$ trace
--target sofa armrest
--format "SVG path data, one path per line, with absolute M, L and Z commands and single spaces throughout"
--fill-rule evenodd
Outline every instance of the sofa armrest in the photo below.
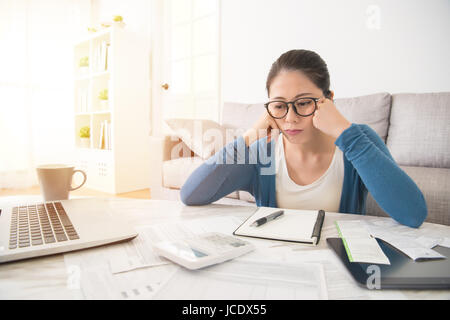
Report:
M 162 149 L 163 153 L 163 161 L 171 160 L 184 157 L 194 157 L 194 153 L 178 136 L 172 135 L 165 135 L 163 138 L 163 145 Z
M 163 153 L 164 137 L 160 136 L 150 136 L 150 146 L 149 144 L 150 152 L 150 162 L 148 165 L 150 168 L 150 181 L 149 185 L 150 187 L 151 197 L 154 198 L 154 197 L 162 187 L 162 181 L 163 159 Z

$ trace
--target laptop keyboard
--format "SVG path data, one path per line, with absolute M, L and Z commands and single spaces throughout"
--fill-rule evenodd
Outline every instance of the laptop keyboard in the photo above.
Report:
M 12 212 L 9 245 L 9 249 L 13 249 L 33 246 L 37 246 L 45 244 L 79 239 L 78 235 L 62 205 L 61 202 L 50 202 L 48 203 L 38 204 L 34 205 L 13 207 Z

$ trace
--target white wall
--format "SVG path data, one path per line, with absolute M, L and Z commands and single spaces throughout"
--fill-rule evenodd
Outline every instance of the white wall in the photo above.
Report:
M 335 91 L 335 97 L 350 97 L 384 91 L 392 93 L 405 92 L 429 92 L 450 91 L 450 1 L 446 0 L 369 0 L 224 0 L 222 4 L 222 101 L 228 101 L 252 103 L 266 101 L 265 81 L 272 63 L 283 53 L 291 49 L 307 49 L 315 51 L 327 62 L 331 79 L 331 89 Z

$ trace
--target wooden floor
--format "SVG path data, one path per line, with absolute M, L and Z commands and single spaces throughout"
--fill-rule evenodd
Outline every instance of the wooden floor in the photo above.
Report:
M 150 189 L 146 189 L 130 192 L 118 194 L 111 194 L 82 187 L 82 188 L 70 192 L 70 195 L 83 196 L 90 196 L 113 197 L 123 198 L 146 199 L 150 199 Z M 0 197 L 4 196 L 27 195 L 37 195 L 41 194 L 40 187 L 35 185 L 34 187 L 23 189 L 0 189 Z

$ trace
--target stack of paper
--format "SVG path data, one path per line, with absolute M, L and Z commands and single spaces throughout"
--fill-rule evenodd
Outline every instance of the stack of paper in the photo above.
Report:
M 167 261 L 161 260 L 153 254 L 151 243 L 163 240 L 176 240 L 207 231 L 231 234 L 243 221 L 234 217 L 212 217 L 210 218 L 187 219 L 183 221 L 156 223 L 138 228 L 139 236 L 126 244 L 122 243 L 106 247 L 102 247 L 68 253 L 64 255 L 67 268 L 74 271 L 70 281 L 71 287 L 78 298 L 91 299 L 238 299 L 246 300 L 253 299 L 328 299 L 324 268 L 318 263 L 287 263 L 283 261 L 274 261 L 268 262 L 266 257 L 255 251 L 253 257 L 241 258 L 195 271 L 185 269 Z

